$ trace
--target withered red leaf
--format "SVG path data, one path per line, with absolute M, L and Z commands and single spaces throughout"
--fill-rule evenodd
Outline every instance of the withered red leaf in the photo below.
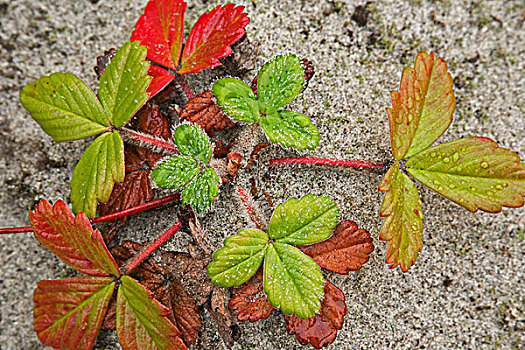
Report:
M 326 280 L 324 288 L 324 298 L 321 303 L 321 309 L 313 317 L 305 319 L 301 319 L 294 315 L 285 315 L 285 319 L 287 324 L 287 330 L 289 334 L 295 334 L 299 342 L 304 345 L 309 343 L 317 349 L 327 346 L 333 342 L 337 335 L 337 331 L 341 329 L 343 325 L 346 312 L 346 305 L 344 295 L 340 289 Z
M 234 127 L 236 123 L 223 113 L 219 105 L 215 102 L 213 94 L 211 90 L 207 90 L 188 101 L 180 113 L 180 119 L 197 124 L 205 129 L 207 133 L 213 134 L 213 132 Z
M 358 229 L 356 223 L 350 220 L 339 223 L 331 237 L 323 241 L 309 245 L 296 247 L 309 256 L 323 268 L 342 274 L 346 274 L 350 271 L 355 271 L 360 269 L 369 259 L 369 255 L 374 249 L 370 233 L 362 229 Z
M 258 320 L 268 318 L 271 314 L 274 308 L 269 301 L 267 296 L 263 289 L 263 277 L 262 268 L 260 268 L 254 276 L 250 280 L 238 287 L 234 287 L 231 289 L 232 295 L 228 305 L 229 308 L 239 321 L 247 321 L 254 322 Z
M 104 51 L 104 55 L 98 56 L 97 59 L 97 64 L 94 68 L 96 74 L 98 79 L 100 79 L 101 75 L 105 72 L 106 67 L 110 61 L 115 55 L 117 51 L 114 47 L 109 49 L 110 50 Z

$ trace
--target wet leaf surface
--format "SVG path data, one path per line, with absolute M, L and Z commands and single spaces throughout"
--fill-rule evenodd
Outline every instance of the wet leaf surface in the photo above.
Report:
M 274 308 L 269 301 L 267 296 L 263 289 L 263 270 L 261 267 L 257 272 L 250 280 L 238 287 L 234 287 L 231 289 L 232 295 L 228 305 L 229 308 L 239 321 L 247 321 L 254 322 L 261 319 L 265 319 L 269 317 L 274 309 Z

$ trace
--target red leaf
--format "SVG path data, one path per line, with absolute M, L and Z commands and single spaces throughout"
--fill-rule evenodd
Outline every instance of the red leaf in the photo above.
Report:
M 179 114 L 181 120 L 188 121 L 197 124 L 206 130 L 207 134 L 213 134 L 213 132 L 234 127 L 236 123 L 223 113 L 219 105 L 215 102 L 213 94 L 210 89 L 190 99 Z
M 301 319 L 294 315 L 285 315 L 285 319 L 287 324 L 287 330 L 289 334 L 295 334 L 299 342 L 304 345 L 309 343 L 317 349 L 327 346 L 333 342 L 337 335 L 337 331 L 341 329 L 343 325 L 346 312 L 346 308 L 345 297 L 341 290 L 330 282 L 326 281 L 324 288 L 324 298 L 321 303 L 321 307 L 320 311 L 310 318 L 305 319 Z
M 153 61 L 170 68 L 177 70 L 182 44 L 184 25 L 184 14 L 186 10 L 186 3 L 181 0 L 151 0 L 146 6 L 144 13 L 139 19 L 131 36 L 130 41 L 140 40 L 142 45 L 146 46 L 148 49 L 147 57 Z
M 47 200 L 42 200 L 35 208 L 34 212 L 29 212 L 30 223 L 33 228 L 35 237 L 39 242 L 58 256 L 59 258 L 78 271 L 93 276 L 106 276 L 111 275 L 120 276 L 119 270 L 113 258 L 110 254 L 99 231 L 93 229 L 89 220 L 85 214 L 81 212 L 75 217 L 63 201 L 57 201 L 53 207 Z
M 331 237 L 323 241 L 310 245 L 296 247 L 312 258 L 321 267 L 342 274 L 346 274 L 350 271 L 355 271 L 360 269 L 369 259 L 369 255 L 374 249 L 370 233 L 362 229 L 358 229 L 356 223 L 350 220 L 339 223 Z
M 269 301 L 267 296 L 263 289 L 263 278 L 262 267 L 250 280 L 238 287 L 234 287 L 231 289 L 232 295 L 228 305 L 229 308 L 237 318 L 240 321 L 247 321 L 254 322 L 258 320 L 268 318 L 271 314 L 274 308 Z
M 229 4 L 222 6 L 218 6 L 209 12 L 202 15 L 198 20 L 192 29 L 187 40 L 182 57 L 180 70 L 177 72 L 180 74 L 195 73 L 207 68 L 212 68 L 220 65 L 219 59 L 232 53 L 230 46 L 241 38 L 245 33 L 244 28 L 250 21 L 246 14 L 243 6 L 236 6 L 233 4 Z
M 166 70 L 160 67 L 151 64 L 147 74 L 153 78 L 146 90 L 148 94 L 149 98 L 151 98 L 166 87 L 174 78 L 175 76 L 171 74 Z
M 42 343 L 57 349 L 92 349 L 105 314 L 115 286 L 114 279 L 106 277 L 77 277 L 50 281 L 46 280 L 40 281 L 34 293 L 34 329 Z

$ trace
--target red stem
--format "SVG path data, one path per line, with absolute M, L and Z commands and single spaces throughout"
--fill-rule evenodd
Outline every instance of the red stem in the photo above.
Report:
M 147 145 L 155 149 L 159 149 L 165 151 L 169 153 L 180 154 L 179 150 L 177 148 L 173 143 L 161 140 L 157 138 L 143 134 L 127 128 L 120 128 L 119 130 L 124 138 L 129 141 L 138 143 L 140 145 Z
M 190 100 L 195 97 L 195 96 L 188 83 L 184 75 L 180 75 L 180 78 L 178 82 L 183 90 L 183 91 L 186 96 L 188 100 Z
M 128 274 L 141 263 L 150 255 L 175 234 L 179 230 L 182 224 L 179 220 L 176 223 L 154 241 L 149 245 L 140 253 L 128 264 L 122 268 L 123 274 Z
M 180 199 L 180 194 L 176 193 L 147 202 L 128 209 L 98 217 L 91 219 L 91 223 L 97 223 L 109 221 L 134 214 L 163 205 L 173 202 Z M 0 234 L 22 233 L 31 232 L 33 231 L 33 227 L 29 226 L 27 227 L 0 228 Z
M 386 165 L 382 164 L 375 163 L 359 160 L 353 160 L 345 159 L 329 158 L 307 157 L 290 157 L 286 158 L 279 158 L 270 160 L 269 166 L 285 165 L 294 164 L 309 164 L 320 165 L 343 166 L 347 167 L 370 168 L 382 168 Z
M 245 208 L 248 213 L 251 220 L 259 230 L 263 230 L 262 225 L 258 216 L 255 210 L 252 205 L 251 200 L 242 188 L 238 187 L 237 189 L 240 196 L 240 198 Z

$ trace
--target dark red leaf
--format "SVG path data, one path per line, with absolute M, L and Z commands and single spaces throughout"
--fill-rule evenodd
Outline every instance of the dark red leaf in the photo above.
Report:
M 136 130 L 146 134 L 168 140 L 172 138 L 169 122 L 165 114 L 161 113 L 159 105 L 153 104 L 151 105 L 147 105 L 137 113 L 136 117 L 130 122 L 130 126 Z
M 99 80 L 101 76 L 104 72 L 106 68 L 106 67 L 110 61 L 114 56 L 116 54 L 117 50 L 111 47 L 108 51 L 104 51 L 104 55 L 100 56 L 97 57 L 97 64 L 94 68 L 96 75 Z
M 263 289 L 263 278 L 262 267 L 250 280 L 238 287 L 234 287 L 231 289 L 232 295 L 228 305 L 229 308 L 239 321 L 247 321 L 254 322 L 258 320 L 268 318 L 271 314 L 274 308 L 269 301 L 267 296 Z
M 182 45 L 184 25 L 184 14 L 186 10 L 186 3 L 181 0 L 150 0 L 146 6 L 144 13 L 139 19 L 131 36 L 130 41 L 140 40 L 142 45 L 146 46 L 148 49 L 147 57 L 153 61 L 170 68 L 176 70 L 178 66 Z
M 170 73 L 166 70 L 160 67 L 156 66 L 152 64 L 149 69 L 147 74 L 153 78 L 146 90 L 147 93 L 150 99 L 162 90 L 173 80 L 175 76 Z
M 180 70 L 177 72 L 180 74 L 195 73 L 207 68 L 212 68 L 220 65 L 219 59 L 232 53 L 230 46 L 241 38 L 245 33 L 244 27 L 249 23 L 249 19 L 243 11 L 245 7 L 232 4 L 228 4 L 223 6 L 218 6 L 209 12 L 202 15 L 198 20 L 192 29 L 187 40 L 182 57 Z
M 324 297 L 321 303 L 321 307 L 320 311 L 310 318 L 305 319 L 301 319 L 294 315 L 289 316 L 285 314 L 285 318 L 287 325 L 287 330 L 289 334 L 295 334 L 299 342 L 304 345 L 309 343 L 317 349 L 327 346 L 333 342 L 337 335 L 337 331 L 341 329 L 343 325 L 346 312 L 346 308 L 345 297 L 341 290 L 330 282 L 326 281 L 324 288 Z
M 342 274 L 346 274 L 350 271 L 355 271 L 360 269 L 369 259 L 369 254 L 374 250 L 373 241 L 368 232 L 362 229 L 358 229 L 354 221 L 343 221 L 335 228 L 332 236 L 324 241 L 310 245 L 296 247 L 309 256 L 323 268 Z
M 233 128 L 237 124 L 223 113 L 221 108 L 215 101 L 213 94 L 210 89 L 190 99 L 179 114 L 181 120 L 188 121 L 197 124 L 206 130 L 208 134 L 225 129 Z

